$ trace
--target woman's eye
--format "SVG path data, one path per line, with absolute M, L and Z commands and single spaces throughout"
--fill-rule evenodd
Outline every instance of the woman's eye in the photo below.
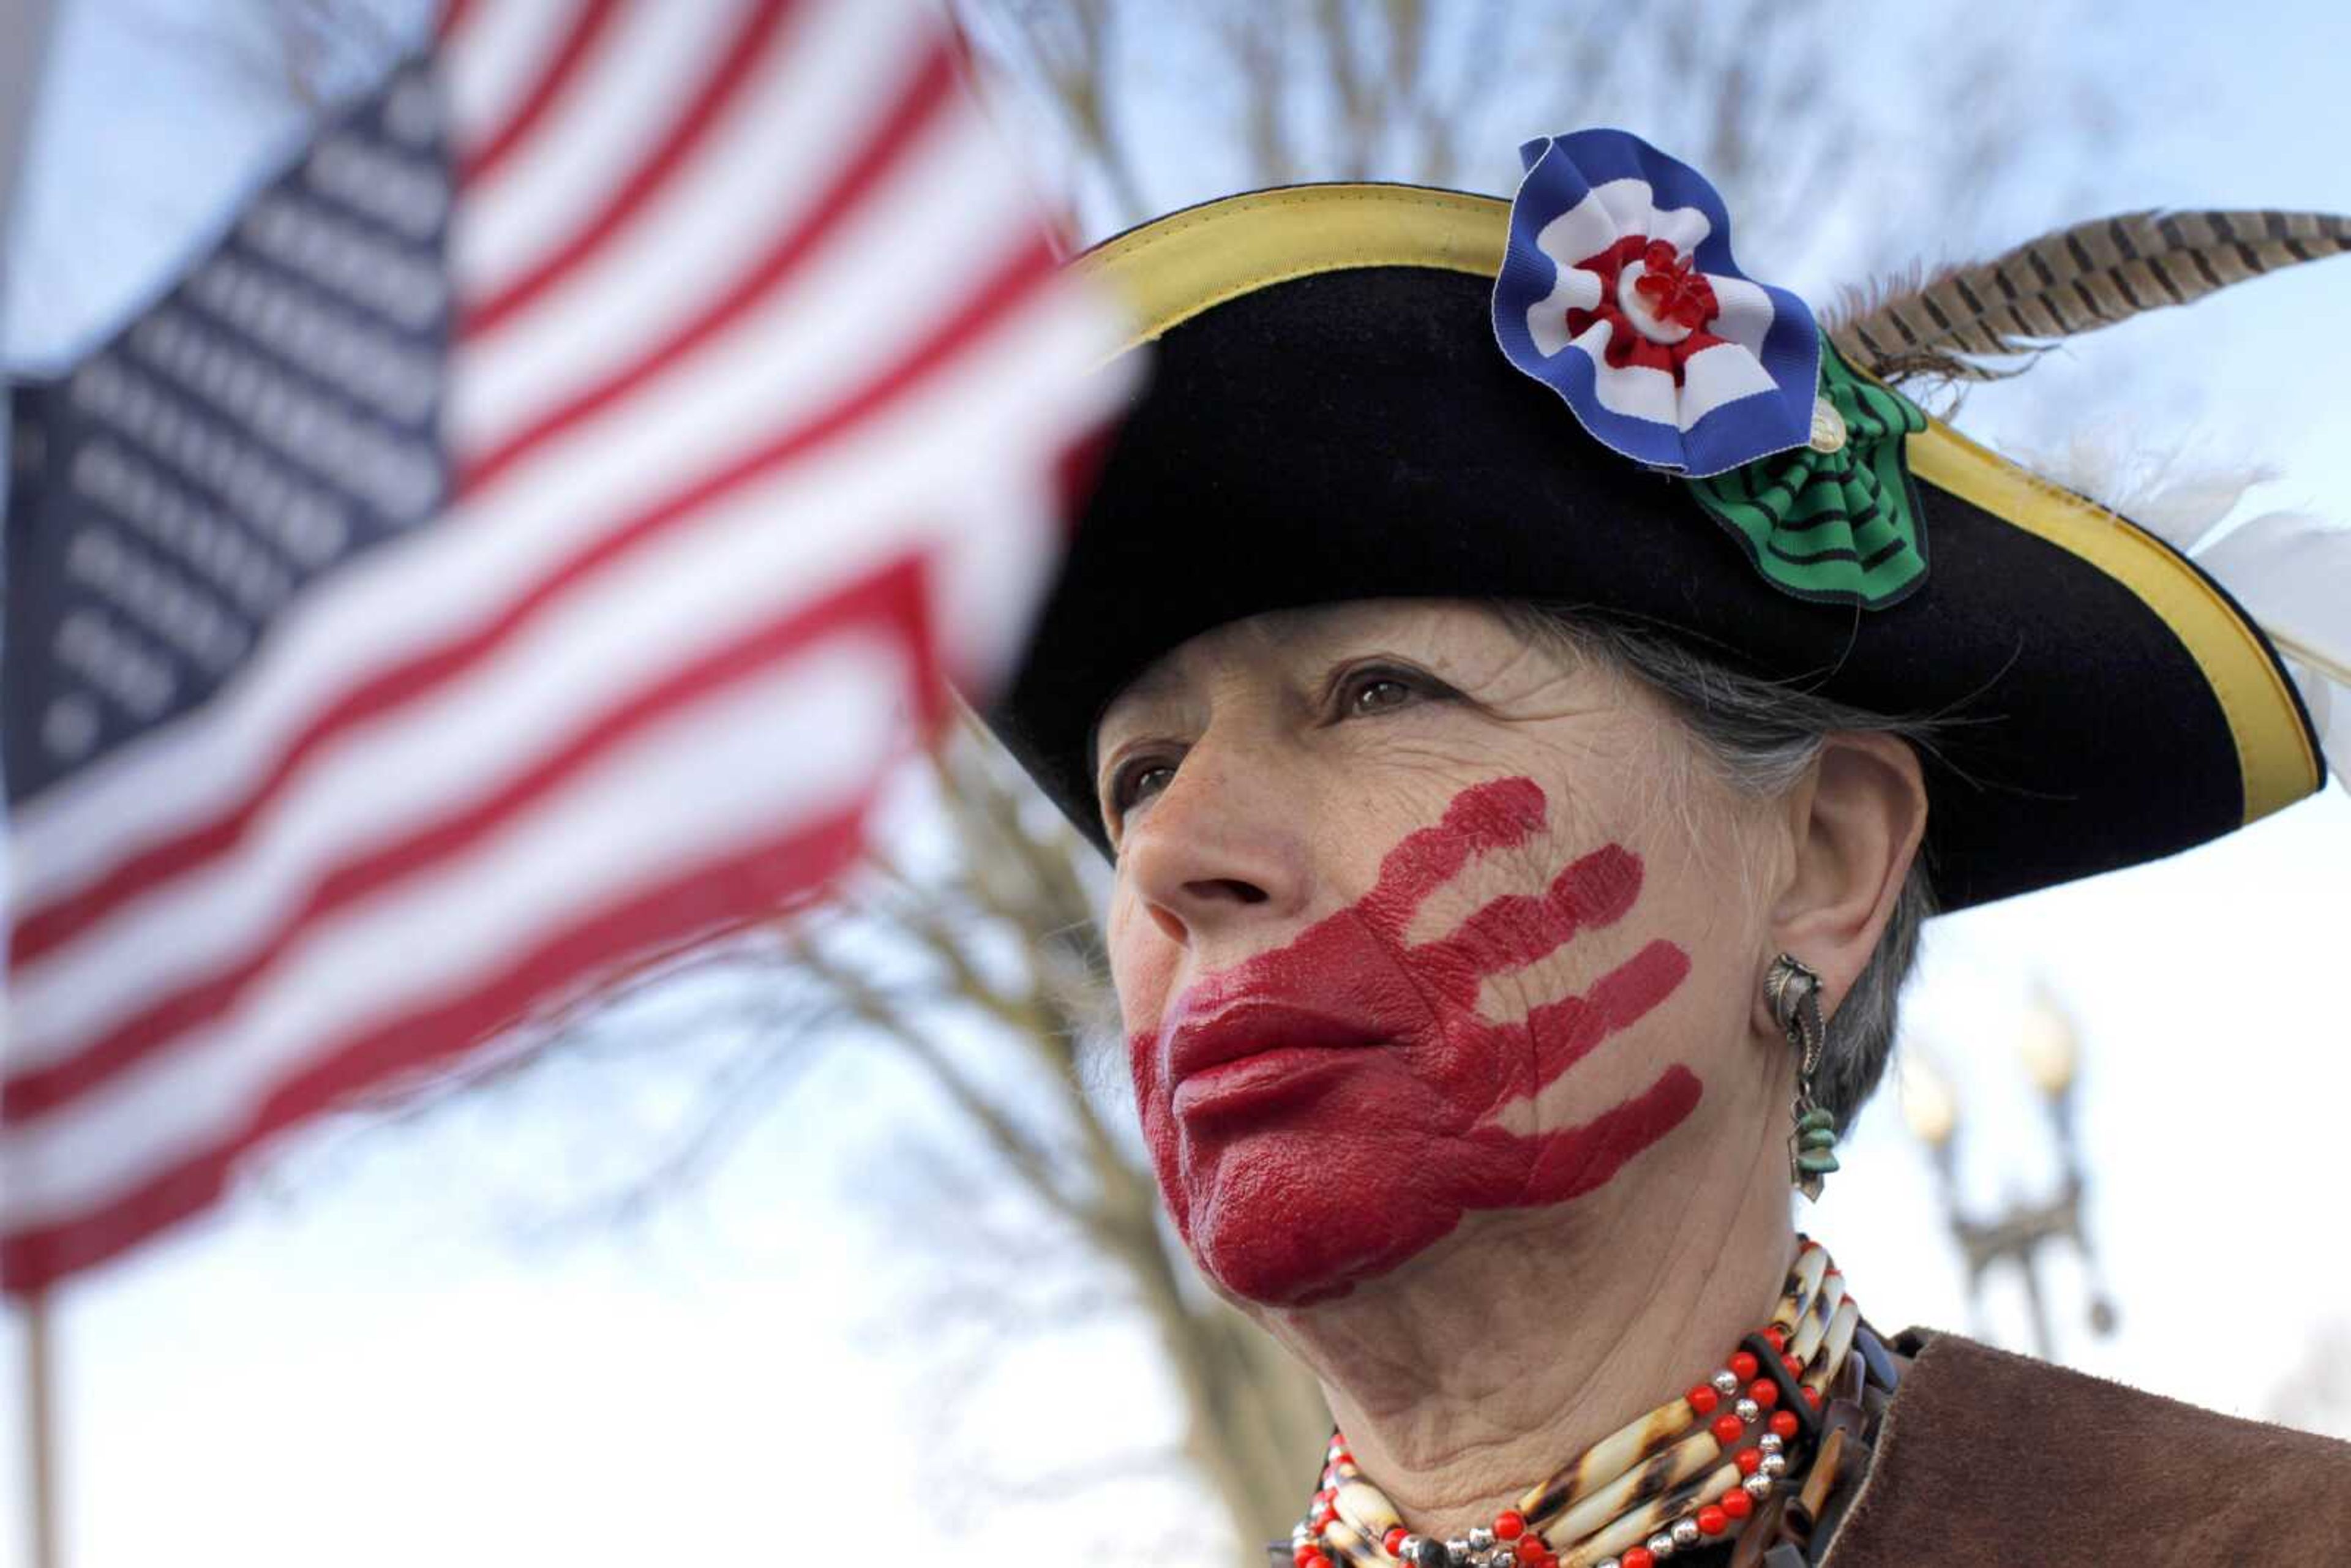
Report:
M 1417 695 L 1415 688 L 1405 681 L 1391 675 L 1367 674 L 1351 680 L 1342 693 L 1342 710 L 1348 716 L 1370 714 L 1403 706 Z
M 1147 762 L 1131 765 L 1115 777 L 1111 793 L 1113 808 L 1122 811 L 1127 810 L 1164 790 L 1172 783 L 1176 770 L 1174 766 L 1162 762 Z

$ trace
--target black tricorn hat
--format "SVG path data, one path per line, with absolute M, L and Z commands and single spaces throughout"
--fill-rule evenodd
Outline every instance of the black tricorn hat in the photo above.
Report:
M 1930 800 L 1926 854 L 1941 907 L 1956 909 L 2160 857 L 2228 832 L 2318 789 L 2325 777 L 2317 740 L 2293 682 L 2261 629 L 2210 576 L 2149 532 L 1931 422 L 1907 441 L 1932 566 L 1914 593 L 1884 609 L 1806 601 L 1771 586 L 1685 485 L 1604 447 L 1497 348 L 1489 306 L 1510 226 L 1507 202 L 1411 185 L 1338 184 L 1257 191 L 1167 215 L 1102 244 L 1075 264 L 1112 286 L 1135 311 L 1133 344 L 1155 344 L 1151 371 L 1115 440 L 1008 694 L 989 716 L 999 736 L 1071 821 L 1105 849 L 1092 776 L 1092 731 L 1110 698 L 1150 663 L 1196 633 L 1270 609 L 1395 596 L 1505 598 L 1586 606 L 1661 631 L 1726 664 L 1870 710 L 1952 720 L 1926 766 Z M 1863 367 L 1940 352 L 1883 309 L 1831 336 Z M 2282 261 L 2351 247 L 2351 231 L 2326 227 Z M 1963 351 L 2011 347 L 2007 337 L 1981 329 L 1946 340 Z M 2075 329 L 2027 312 L 2011 329 L 2047 337 Z

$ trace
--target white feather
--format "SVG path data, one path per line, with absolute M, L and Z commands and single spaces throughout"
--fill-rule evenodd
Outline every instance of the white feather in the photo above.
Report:
M 2214 539 L 2193 557 L 2254 617 L 2286 658 L 2323 740 L 2337 703 L 2351 712 L 2351 531 L 2303 513 L 2273 512 L 2256 517 Z M 2351 755 L 2334 762 L 2335 775 L 2351 787 Z M 2351 754 L 2350 744 L 2335 749 Z
M 2216 535 L 2215 529 L 2254 486 L 2275 479 L 2275 471 L 2256 463 L 2193 462 L 2179 453 L 2135 441 L 2126 424 L 2110 422 L 2078 431 L 2061 446 L 2019 457 L 2036 471 L 2121 515 L 2189 555 L 2245 608 L 2283 654 L 2324 746 L 2336 714 L 2351 722 L 2351 531 L 2302 513 L 2270 512 Z M 2351 733 L 2346 732 L 2332 769 L 2351 788 Z
M 2017 453 L 2018 460 L 2031 469 L 2124 517 L 2187 554 L 2237 507 L 2250 488 L 2279 477 L 2268 465 L 2246 461 L 2199 461 L 2176 446 L 2156 446 L 2136 438 L 2127 422 L 2107 421 L 2075 431 L 2061 446 Z
M 2330 729 L 2337 711 L 2351 718 L 2351 684 L 2332 680 L 2302 664 L 2288 660 L 2288 667 L 2305 702 L 2323 750 L 2333 761 L 2331 770 L 2346 789 L 2351 789 L 2351 733 L 2344 734 L 2338 746 Z

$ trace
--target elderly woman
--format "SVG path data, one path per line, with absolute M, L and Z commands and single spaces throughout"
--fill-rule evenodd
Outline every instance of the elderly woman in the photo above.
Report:
M 1886 1068 L 1898 991 L 1925 916 L 2179 851 L 2285 805 L 2324 782 L 2311 723 L 2263 633 L 2197 570 L 2148 535 L 1968 444 L 1890 388 L 1906 372 L 1960 373 L 2015 329 L 2046 337 L 2351 244 L 2340 220 L 2208 214 L 2084 228 L 1897 300 L 1824 337 L 1800 299 L 1740 274 L 1715 193 L 1689 170 L 1621 132 L 1536 142 L 1515 204 L 1398 186 L 1301 187 L 1214 202 L 1121 235 L 1085 263 L 1134 300 L 1154 361 L 998 727 L 1049 793 L 1115 858 L 1108 938 L 1143 1127 L 1175 1225 L 1209 1281 L 1313 1369 L 1339 1425 L 1326 1456 L 1300 1455 L 1301 1522 L 1279 1556 L 1306 1568 L 1348 1563 L 1595 1565 L 2344 1562 L 2351 1545 L 2351 1449 L 2226 1419 L 1941 1335 L 1881 1340 L 1823 1249 L 1795 1233 L 1790 1197 L 1835 1170 L 1834 1142 Z

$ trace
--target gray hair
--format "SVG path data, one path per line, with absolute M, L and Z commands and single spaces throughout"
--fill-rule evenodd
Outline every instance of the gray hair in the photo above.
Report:
M 1891 717 L 1728 668 L 1656 631 L 1574 607 L 1515 602 L 1503 607 L 1506 618 L 1520 629 L 1563 642 L 1575 654 L 1619 668 L 1665 699 L 1732 789 L 1756 800 L 1776 799 L 1798 783 L 1833 733 L 1891 734 L 1923 751 L 1932 749 L 1938 727 L 1931 719 Z M 1899 992 L 1915 966 L 1921 925 L 1936 911 L 1931 875 L 1924 852 L 1915 858 L 1876 947 L 1834 1013 L 1815 1084 L 1816 1099 L 1844 1128 L 1884 1076 L 1896 1034 Z

